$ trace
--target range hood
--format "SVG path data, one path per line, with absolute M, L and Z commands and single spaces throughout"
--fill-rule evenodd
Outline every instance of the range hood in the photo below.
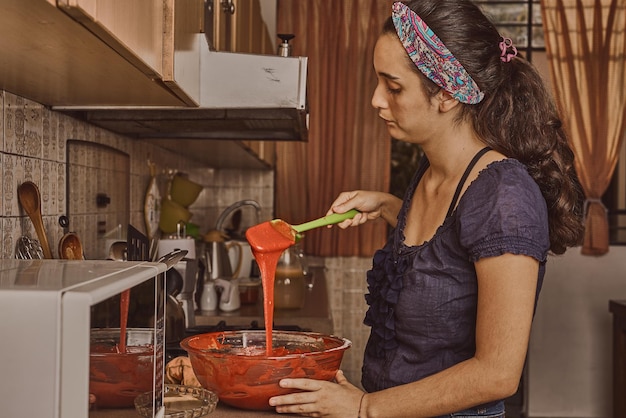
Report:
M 193 140 L 216 139 L 268 140 L 306 141 L 308 137 L 308 114 L 306 99 L 307 58 L 222 52 L 211 51 L 204 36 L 198 34 L 197 40 L 200 44 L 199 69 L 180 66 L 175 66 L 175 71 L 190 71 L 199 77 L 197 106 L 163 107 L 122 107 L 112 106 L 90 107 L 74 107 L 60 106 L 55 109 L 108 130 L 140 139 L 188 139 Z

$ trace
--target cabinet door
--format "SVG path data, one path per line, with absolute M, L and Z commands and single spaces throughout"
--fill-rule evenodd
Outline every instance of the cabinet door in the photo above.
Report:
M 214 0 L 214 38 L 215 48 L 219 51 L 264 54 L 271 54 L 275 53 L 272 40 L 270 38 L 268 29 L 262 17 L 260 0 Z
M 197 106 L 200 101 L 200 48 L 206 47 L 202 34 L 203 16 L 203 0 L 164 0 L 163 52 L 163 62 L 162 81 L 174 94 L 190 106 Z
M 162 74 L 163 28 L 163 0 L 58 0 L 56 5 L 86 27 L 121 55 L 150 77 L 160 78 Z
M 274 167 L 276 162 L 276 143 L 272 141 L 266 141 L 244 140 L 240 142 L 244 149 L 263 162 L 269 167 Z

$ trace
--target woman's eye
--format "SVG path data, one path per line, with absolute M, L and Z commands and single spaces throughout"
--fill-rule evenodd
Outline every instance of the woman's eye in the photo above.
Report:
M 401 89 L 399 88 L 395 88 L 387 87 L 387 92 L 393 95 L 399 94 L 401 91 Z

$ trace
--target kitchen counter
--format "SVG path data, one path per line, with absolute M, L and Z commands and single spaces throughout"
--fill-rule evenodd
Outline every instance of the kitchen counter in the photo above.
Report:
M 314 282 L 313 289 L 306 289 L 304 306 L 299 309 L 274 309 L 274 326 L 298 326 L 305 330 L 328 334 L 333 334 L 333 322 L 328 300 L 327 285 L 323 267 L 315 267 L 308 270 Z M 195 322 L 197 326 L 215 325 L 224 320 L 227 325 L 240 326 L 248 326 L 254 321 L 258 323 L 259 328 L 264 326 L 264 316 L 262 295 L 255 305 L 241 305 L 240 309 L 232 312 L 212 311 L 196 311 Z
M 268 417 L 297 417 L 300 415 L 284 414 L 279 414 L 273 411 L 254 411 L 237 409 L 223 404 L 218 403 L 216 410 L 212 413 L 205 415 L 206 418 L 237 418 Z M 107 410 L 91 411 L 88 418 L 137 418 L 142 416 L 134 409 L 109 409 Z

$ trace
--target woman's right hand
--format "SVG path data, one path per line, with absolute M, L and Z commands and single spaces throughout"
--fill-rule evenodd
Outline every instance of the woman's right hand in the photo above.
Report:
M 344 213 L 351 209 L 355 209 L 361 212 L 352 218 L 343 221 L 336 226 L 345 229 L 351 226 L 359 226 L 370 220 L 374 220 L 381 217 L 394 227 L 397 222 L 397 217 L 402 203 L 400 199 L 388 193 L 373 191 L 356 190 L 358 191 L 341 192 L 332 204 L 326 215 L 337 213 Z

